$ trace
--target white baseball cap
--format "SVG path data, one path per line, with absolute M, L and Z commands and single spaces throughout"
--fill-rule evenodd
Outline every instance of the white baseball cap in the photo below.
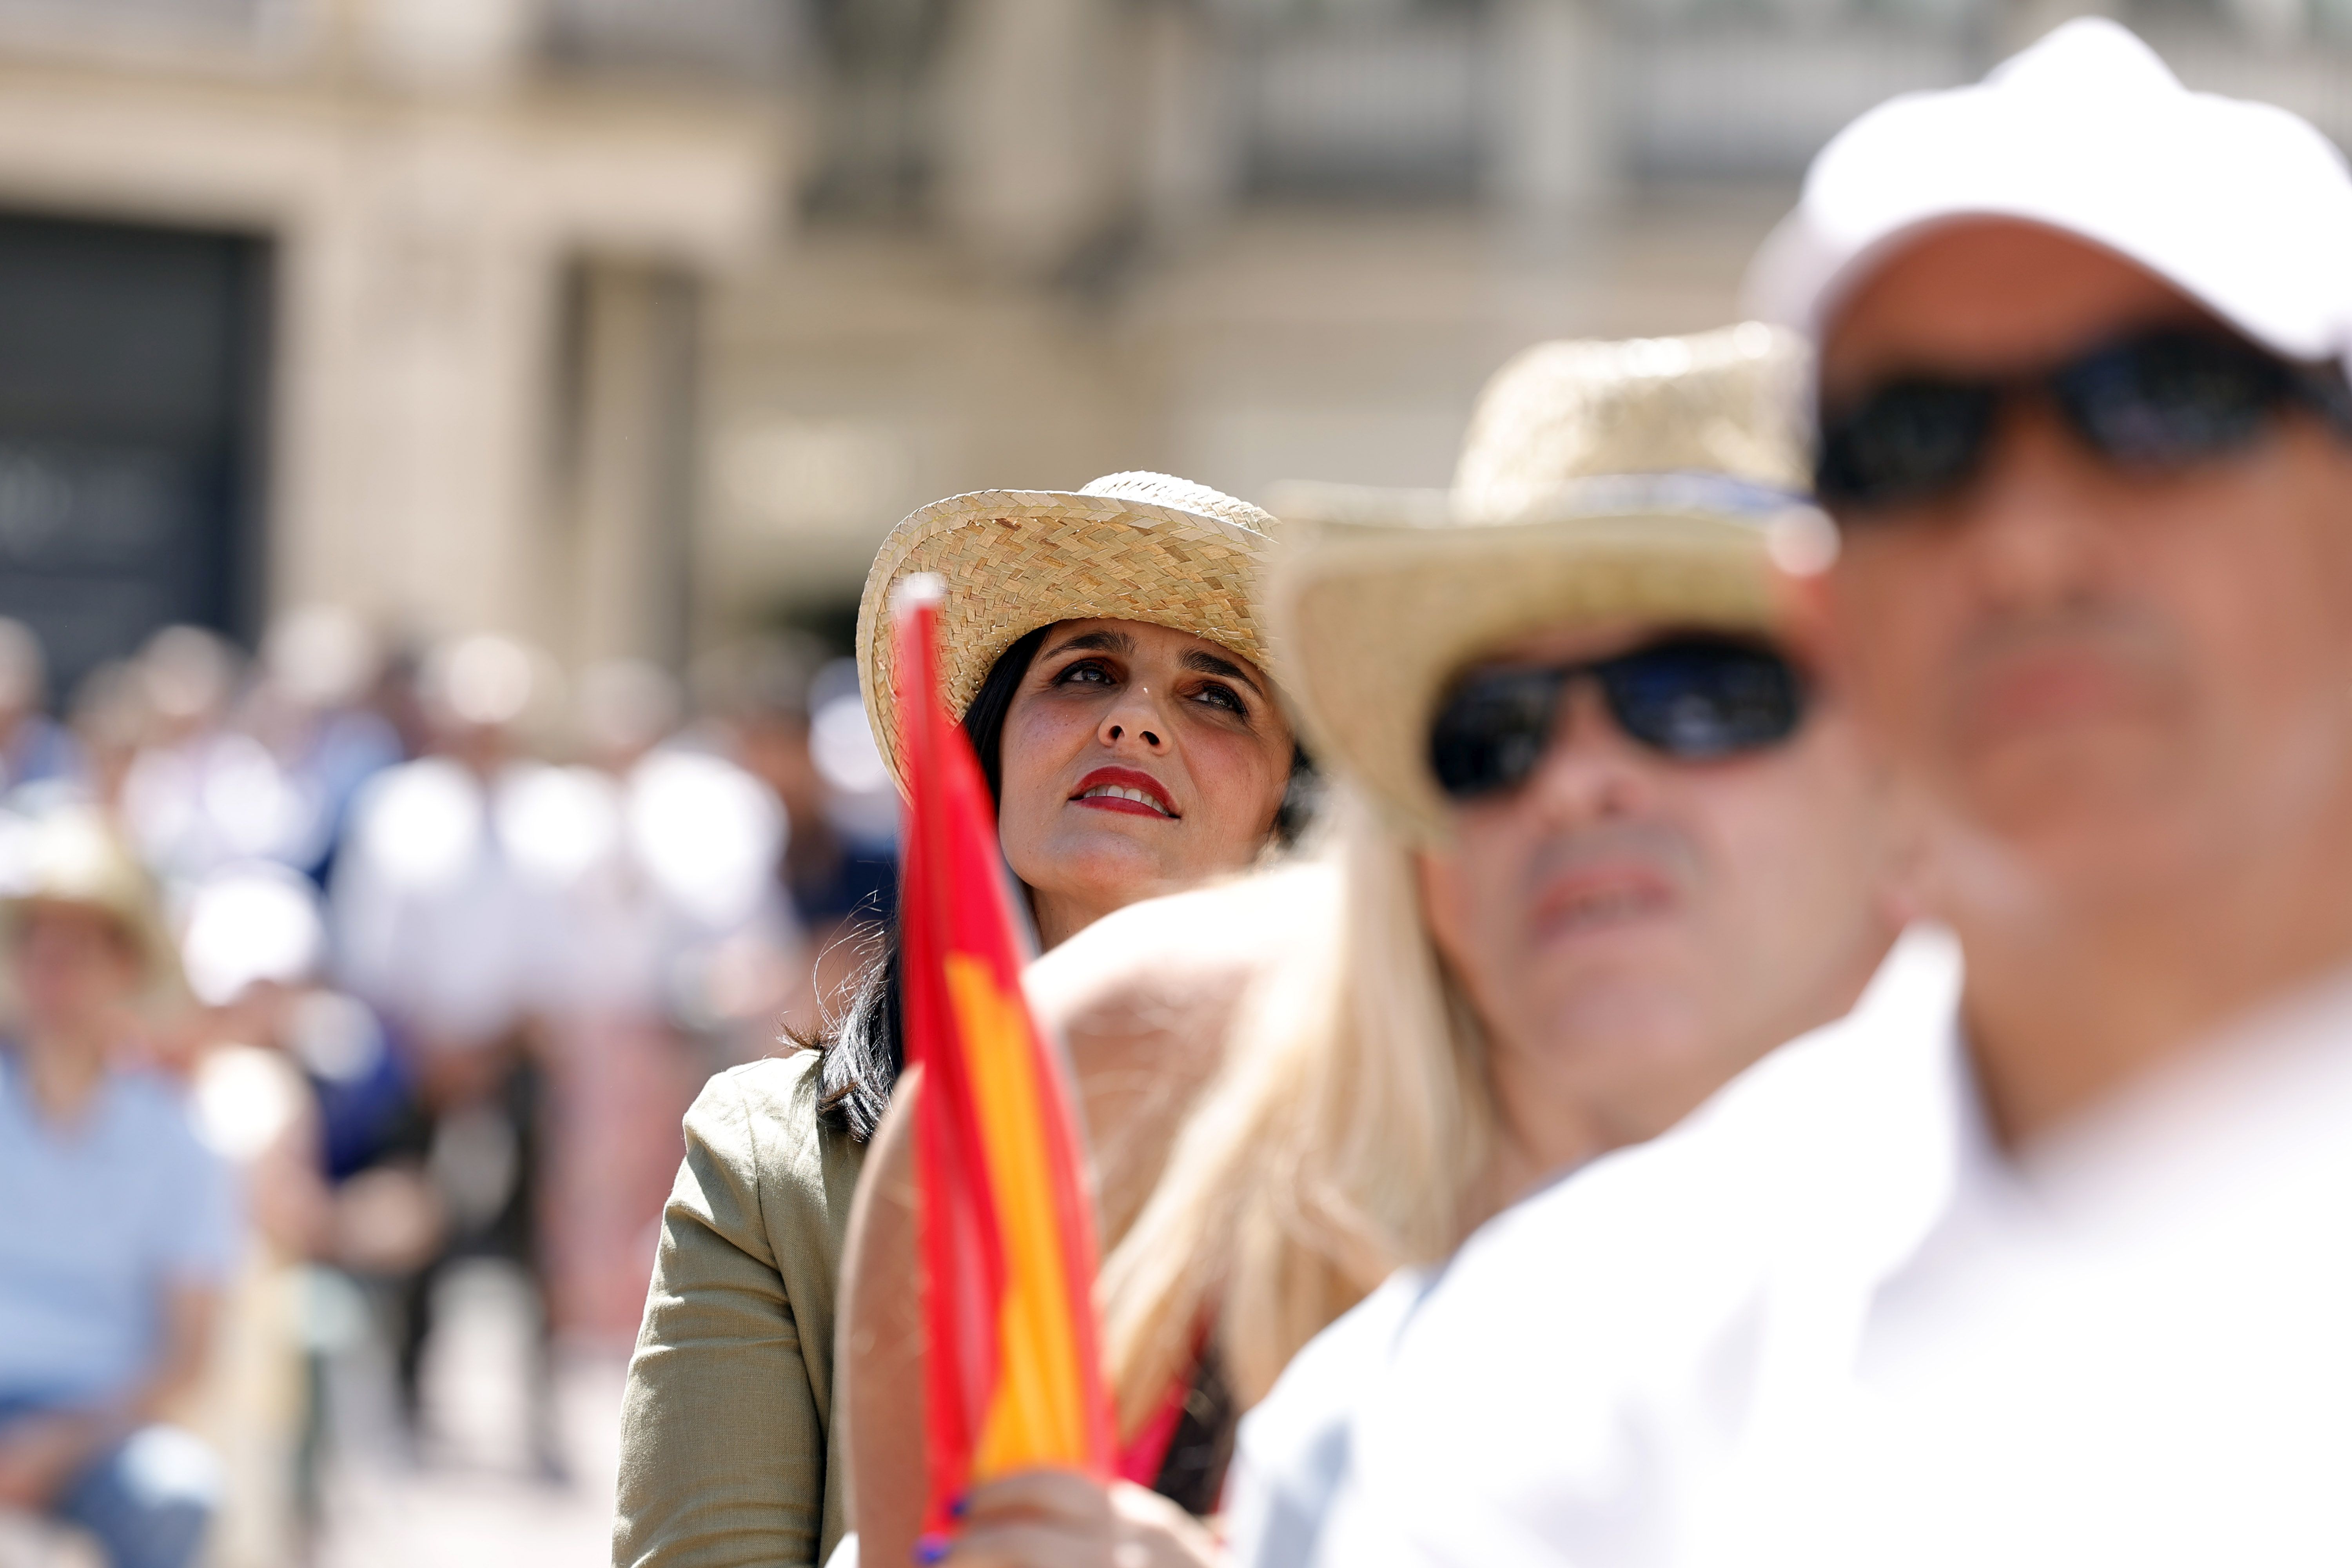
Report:
M 2043 225 L 2105 247 L 2161 278 L 2274 353 L 2308 361 L 2352 349 L 2352 179 L 2338 151 L 2309 122 L 2279 107 L 2187 90 L 2147 44 L 2115 21 L 2090 17 L 2069 22 L 1994 70 L 1980 86 L 1901 95 L 1864 114 L 1835 137 L 1811 164 L 1798 207 L 1764 243 L 1746 283 L 1752 312 L 1817 336 L 1843 300 L 1879 265 L 1929 227 L 1962 217 L 2007 217 Z

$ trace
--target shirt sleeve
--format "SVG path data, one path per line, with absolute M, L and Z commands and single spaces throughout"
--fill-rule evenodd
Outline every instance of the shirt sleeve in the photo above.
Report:
M 709 1084 L 685 1119 L 687 1154 L 667 1209 L 646 1313 L 626 1383 L 614 1543 L 615 1568 L 731 1568 L 737 1564 L 817 1564 L 825 1491 L 826 1435 L 804 1357 L 803 1334 L 761 1214 L 755 1110 L 733 1074 L 721 1074 Z

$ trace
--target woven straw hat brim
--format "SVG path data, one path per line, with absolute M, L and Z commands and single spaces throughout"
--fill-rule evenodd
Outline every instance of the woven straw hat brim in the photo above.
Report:
M 1427 764 L 1428 731 L 1445 687 L 1470 663 L 1522 637 L 1555 627 L 1619 619 L 1722 630 L 1769 630 L 1781 615 L 1766 530 L 1754 521 L 1694 512 L 1582 517 L 1483 527 L 1423 528 L 1327 522 L 1281 553 L 1269 576 L 1268 608 L 1276 647 L 1276 666 L 1318 760 L 1353 775 L 1376 798 L 1399 831 L 1419 843 L 1444 843 L 1451 836 L 1451 811 Z
M 39 892 L 0 899 L 0 942 L 14 943 L 26 918 L 41 906 L 64 906 L 91 910 L 110 920 L 127 939 L 138 963 L 141 990 L 175 993 L 183 981 L 176 942 L 150 903 L 111 897 L 69 892 Z
M 129 941 L 138 958 L 143 990 L 174 994 L 182 982 L 177 944 L 162 916 L 157 889 L 128 848 L 90 807 L 65 805 L 31 818 L 8 817 L 0 853 L 0 943 L 14 943 L 26 917 L 37 907 L 63 905 L 94 911 L 112 921 Z
M 1271 666 L 1253 597 L 1263 565 L 1266 536 L 1220 518 L 1130 499 L 1066 492 L 991 490 L 948 498 L 912 513 L 887 540 L 866 581 L 857 623 L 856 651 L 866 712 L 886 763 L 903 792 L 888 620 L 889 598 L 897 583 L 916 573 L 937 573 L 947 584 L 940 613 L 940 674 L 950 712 L 967 710 L 997 658 L 1023 635 L 1059 621 L 1093 618 L 1130 620 L 1168 626 L 1214 642 L 1265 669 Z

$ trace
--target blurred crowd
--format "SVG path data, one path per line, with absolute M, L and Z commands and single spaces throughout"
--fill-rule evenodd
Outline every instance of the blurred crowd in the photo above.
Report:
M 890 910 L 897 806 L 847 660 L 795 634 L 720 647 L 680 679 L 647 661 L 609 660 L 567 676 L 544 651 L 494 635 L 402 650 L 348 611 L 310 606 L 271 625 L 256 658 L 196 626 L 163 629 L 134 658 L 91 671 L 54 708 L 40 643 L 23 625 L 0 620 L 0 942 L 6 952 L 0 1118 L 20 1120 L 23 1170 L 0 1170 L 20 1222 L 0 1222 L 0 1316 L 20 1342 L 1 1358 L 0 1524 L 60 1515 L 96 1535 L 117 1563 L 181 1563 L 204 1533 L 211 1563 L 301 1562 L 319 1529 L 331 1423 L 324 1358 L 339 1335 L 371 1334 L 387 1352 L 408 1436 L 429 1441 L 420 1387 L 438 1281 L 459 1261 L 502 1258 L 531 1281 L 539 1360 L 523 1369 L 536 1468 L 561 1480 L 548 1359 L 558 1342 L 625 1348 L 637 1328 L 687 1105 L 709 1073 L 820 1031 Z M 159 1283 L 106 1353 L 72 1352 L 108 1282 L 133 1277 Z M 43 1250 L 68 1232 L 112 1237 L 105 1257 L 51 1258 Z M 112 1140 L 115 1187 L 96 1190 L 74 1164 Z M 110 1425 L 82 1430 L 48 1413 L 100 1410 Z

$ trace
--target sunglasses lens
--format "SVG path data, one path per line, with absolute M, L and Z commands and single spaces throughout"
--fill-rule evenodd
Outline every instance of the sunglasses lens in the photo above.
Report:
M 1825 503 L 1847 509 L 1886 507 L 1929 499 L 1965 481 L 1980 458 L 1991 429 L 1999 392 L 1990 387 L 1919 380 L 1893 383 L 1877 390 L 1854 407 L 1825 423 L 1816 475 L 1817 493 Z
M 1733 641 L 1685 637 L 1585 668 L 1599 679 L 1614 721 L 1634 741 L 1682 760 L 1704 760 L 1775 745 L 1790 738 L 1802 720 L 1803 683 L 1787 661 L 1768 648 Z M 1555 730 L 1562 690 L 1578 671 L 1573 667 L 1474 672 L 1444 702 L 1432 726 L 1429 760 L 1441 788 L 1452 800 L 1467 801 L 1517 787 L 1536 773 Z
M 1442 790 L 1454 800 L 1468 800 L 1515 787 L 1532 774 L 1548 743 L 1565 677 L 1563 672 L 1549 669 L 1491 670 L 1474 674 L 1456 688 L 1440 708 L 1430 731 L 1430 763 Z
M 2286 368 L 2251 345 L 2211 334 L 2165 332 L 2133 339 L 2084 359 L 2055 377 L 2056 392 L 2070 418 L 2093 447 L 2115 462 L 2132 467 L 2166 468 L 2235 450 L 2258 436 L 2292 386 Z
M 1613 661 L 1601 672 L 1614 718 L 1629 735 L 1671 756 L 1695 760 L 1713 758 L 1778 744 L 1790 737 L 1802 719 L 1802 685 L 1789 663 L 1769 649 L 1735 643 L 1691 640 L 1658 646 Z

